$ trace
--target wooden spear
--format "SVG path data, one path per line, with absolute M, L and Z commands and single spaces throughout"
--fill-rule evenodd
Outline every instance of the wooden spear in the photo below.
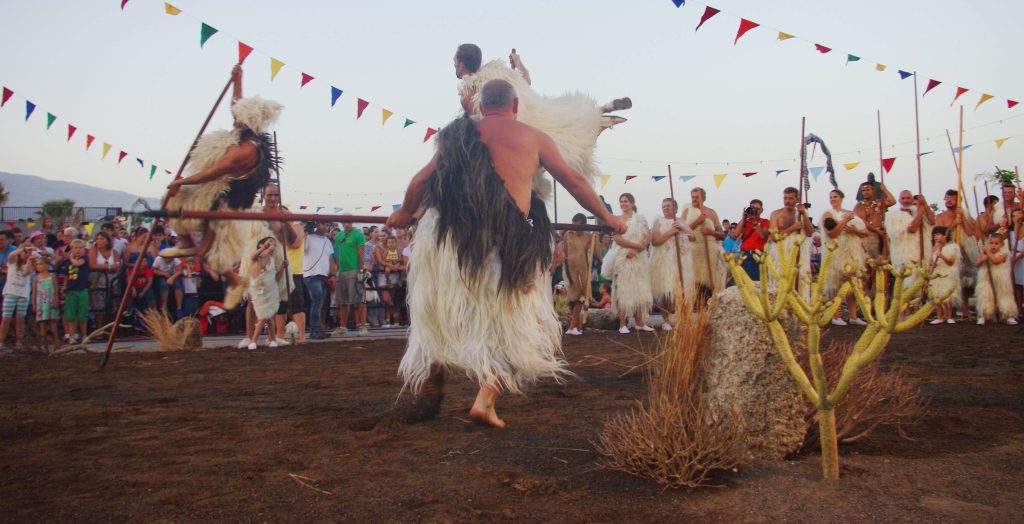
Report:
M 680 291 L 679 300 L 683 300 L 685 297 L 685 285 L 683 279 L 683 274 L 681 256 L 681 251 L 677 232 L 671 237 L 675 247 L 677 268 L 680 285 Z M 670 190 L 670 198 L 675 202 L 673 178 L 671 168 L 671 164 L 667 165 Z
M 922 178 L 920 140 L 920 132 L 918 102 L 917 75 L 915 70 L 914 79 L 914 99 L 915 129 L 916 155 L 917 178 L 918 186 L 918 193 L 923 200 Z M 922 217 L 922 222 L 919 228 L 919 259 L 923 265 L 925 258 L 924 217 Z

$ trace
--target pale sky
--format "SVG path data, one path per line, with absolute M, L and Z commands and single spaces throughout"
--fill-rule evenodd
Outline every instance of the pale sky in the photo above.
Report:
M 652 182 L 671 161 L 680 200 L 698 183 L 709 191 L 708 204 L 733 219 L 750 198 L 760 197 L 768 209 L 781 206 L 781 189 L 795 184 L 801 116 L 807 116 L 807 131 L 821 136 L 833 151 L 840 187 L 850 195 L 869 170 L 878 172 L 876 109 L 881 111 L 885 157 L 898 157 L 886 180 L 892 192 L 916 186 L 912 79 L 900 80 L 896 69 L 918 70 L 921 93 L 930 77 L 945 82 L 920 100 L 922 152 L 936 151 L 922 158 L 925 195 L 932 202 L 955 183 L 955 172 L 944 134 L 948 128 L 956 142 L 958 106 L 950 106 L 957 84 L 971 89 L 960 100 L 965 106 L 965 182 L 969 197 L 975 174 L 1024 161 L 1024 105 L 1007 110 L 1006 98 L 1024 101 L 1024 74 L 1019 64 L 1019 23 L 1024 17 L 1024 1 L 862 1 L 770 2 L 722 0 L 710 4 L 724 11 L 694 32 L 705 5 L 691 2 L 677 10 L 669 0 L 458 1 L 428 2 L 177 0 L 181 15 L 167 16 L 162 1 L 130 0 L 122 12 L 119 0 L 35 2 L 0 1 L 0 83 L 16 92 L 0 113 L 0 170 L 80 182 L 152 197 L 160 196 L 182 158 L 236 60 L 238 39 L 256 48 L 245 64 L 245 92 L 277 100 L 287 106 L 277 129 L 285 164 L 282 186 L 286 205 L 346 209 L 383 204 L 382 217 L 400 198 L 411 176 L 432 156 L 432 146 L 421 142 L 427 125 L 443 125 L 460 112 L 451 58 L 458 43 L 477 42 L 487 59 L 504 58 L 513 46 L 521 54 L 539 94 L 556 95 L 579 88 L 602 102 L 625 95 L 635 101 L 628 122 L 600 136 L 597 154 L 603 173 L 614 175 L 600 193 L 613 203 L 622 191 L 633 191 L 645 216 L 659 215 L 659 200 L 668 194 L 667 181 Z M 824 177 L 811 186 L 815 217 L 825 209 L 828 185 Z M 763 24 L 732 45 L 739 21 L 732 13 Z M 578 208 L 561 191 L 559 218 L 565 222 Z M 200 19 L 220 30 L 200 49 Z M 270 55 L 287 64 L 274 81 L 270 79 Z M 357 95 L 371 102 L 362 119 L 355 120 Z M 330 109 L 330 85 L 345 89 L 336 107 Z M 24 121 L 26 97 L 39 106 L 27 125 Z M 225 106 L 211 127 L 227 127 L 231 120 Z M 59 117 L 51 131 L 44 130 L 48 110 Z M 776 29 L 804 38 L 778 42 Z M 816 53 L 811 41 L 835 48 L 827 55 Z M 104 140 L 115 147 L 106 160 L 99 160 Z M 98 136 L 90 152 L 84 150 L 85 133 Z M 80 128 L 69 145 L 66 141 L 68 122 Z M 708 174 L 729 173 L 719 189 Z M 982 91 L 996 96 L 974 111 Z M 300 71 L 316 78 L 300 90 Z M 396 113 L 382 128 L 381 108 Z M 161 167 L 153 181 L 148 178 L 150 163 Z M 130 154 L 119 167 L 116 161 L 121 148 Z M 863 58 L 846 66 L 847 52 Z M 841 164 L 859 161 L 861 165 L 849 172 Z M 1012 137 L 997 150 L 994 139 Z M 405 117 L 419 123 L 403 130 Z M 874 71 L 878 61 L 889 67 L 885 72 Z M 809 165 L 823 165 L 820 152 Z M 677 177 L 699 175 L 684 184 Z M 776 169 L 791 169 L 777 179 Z M 622 175 L 639 176 L 627 184 Z M 739 173 L 759 171 L 748 179 Z

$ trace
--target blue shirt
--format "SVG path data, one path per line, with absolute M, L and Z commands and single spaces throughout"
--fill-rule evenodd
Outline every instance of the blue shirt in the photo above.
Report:
M 738 253 L 740 250 L 740 245 L 731 235 L 727 235 L 727 236 L 723 242 L 723 250 L 727 253 Z

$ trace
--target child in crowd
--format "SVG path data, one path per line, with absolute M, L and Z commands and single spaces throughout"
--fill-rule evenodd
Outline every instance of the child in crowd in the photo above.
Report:
M 591 308 L 604 309 L 611 307 L 611 286 L 607 283 L 601 283 L 599 289 L 599 297 L 596 299 L 591 299 L 590 306 Z
M 32 261 L 36 274 L 32 289 L 32 302 L 35 312 L 35 317 L 41 342 L 45 342 L 48 330 L 52 335 L 55 348 L 60 345 L 60 339 L 57 322 L 59 315 L 57 308 L 58 302 L 57 290 L 58 288 L 55 276 L 50 273 L 49 266 L 46 260 L 41 257 L 34 257 Z
M 276 247 L 275 237 L 265 237 L 258 242 L 256 251 L 251 256 L 253 263 L 250 267 L 249 274 L 249 295 L 252 302 L 256 320 L 253 324 L 253 330 L 249 337 L 251 341 L 247 347 L 250 351 L 257 349 L 257 341 L 265 326 L 268 334 L 269 347 L 277 347 L 274 318 L 279 307 L 279 291 L 277 283 L 280 274 L 273 257 Z
M 1013 291 L 1012 275 L 1007 264 L 1010 254 L 1004 242 L 1005 238 L 1001 233 L 993 233 L 977 261 L 976 265 L 979 269 L 976 285 L 976 305 L 978 316 L 977 324 L 984 325 L 987 319 L 996 320 L 997 316 L 1003 318 L 1007 324 L 1016 325 L 1018 311 Z
M 947 228 L 943 226 L 936 226 L 932 232 L 932 240 L 933 244 L 930 259 L 930 267 L 933 278 L 929 283 L 929 297 L 934 301 L 949 297 L 946 301 L 936 306 L 936 318 L 930 323 L 934 325 L 945 323 L 954 325 L 953 310 L 960 305 L 960 273 L 961 255 L 959 245 L 947 243 Z
M 2 321 L 0 321 L 0 346 L 6 343 L 11 323 L 15 324 L 16 347 L 20 347 L 24 336 L 25 321 L 31 290 L 31 279 L 32 270 L 30 259 L 36 249 L 27 241 L 22 247 L 10 253 L 7 260 L 8 267 L 7 278 L 3 291 Z
M 67 276 L 63 288 L 65 301 L 64 308 L 65 338 L 72 344 L 84 339 L 87 335 L 87 325 L 89 309 L 88 293 L 89 267 L 86 255 L 86 244 L 84 240 L 74 239 L 70 244 L 68 259 L 64 262 Z
M 142 329 L 138 314 L 147 309 L 155 308 L 155 296 L 152 288 L 153 278 L 153 269 L 147 264 L 141 264 L 131 283 L 132 307 L 135 313 L 135 325 L 137 329 Z
M 176 303 L 181 306 L 176 309 L 176 317 L 193 316 L 198 310 L 198 291 L 200 270 L 197 258 L 193 256 L 188 258 L 182 257 L 176 262 L 174 272 L 168 279 L 168 283 L 175 289 Z

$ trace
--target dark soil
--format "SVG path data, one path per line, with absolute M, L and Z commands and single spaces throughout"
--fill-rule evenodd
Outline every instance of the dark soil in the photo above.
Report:
M 904 429 L 913 440 L 902 439 L 896 428 L 886 427 L 841 450 L 842 480 L 821 482 L 819 456 L 810 454 L 787 461 L 751 463 L 720 477 L 725 488 L 669 491 L 649 481 L 602 469 L 591 444 L 606 416 L 629 407 L 643 394 L 642 375 L 622 373 L 639 359 L 616 341 L 635 347 L 654 344 L 653 337 L 596 333 L 566 339 L 565 354 L 580 378 L 562 386 L 544 383 L 525 396 L 501 398 L 499 411 L 510 427 L 493 431 L 470 424 L 466 413 L 476 389 L 462 376 L 450 377 L 441 414 L 430 422 L 407 424 L 381 414 L 393 406 L 402 386 L 395 374 L 405 341 L 346 342 L 256 352 L 228 349 L 192 353 L 116 354 L 106 373 L 96 373 L 97 356 L 46 357 L 22 355 L 0 359 L 0 520 L 17 522 L 120 521 L 174 522 L 279 521 L 617 521 L 918 521 L 1020 522 L 1024 515 L 1024 338 L 1008 326 L 926 326 L 895 337 L 882 361 L 916 379 L 931 402 L 922 420 Z M 842 327 L 831 335 L 851 341 L 861 330 Z

